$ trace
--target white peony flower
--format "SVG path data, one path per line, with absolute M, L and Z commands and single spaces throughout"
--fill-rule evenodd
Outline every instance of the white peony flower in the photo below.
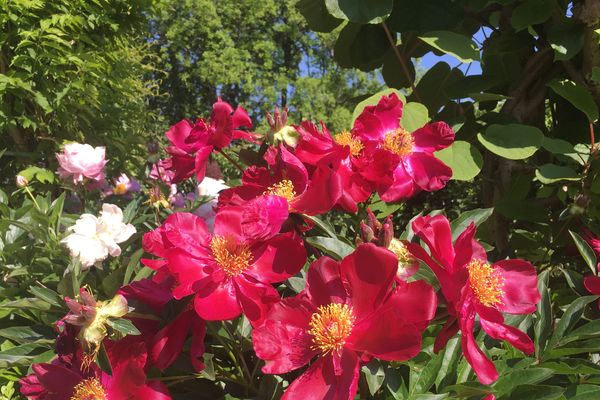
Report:
M 79 257 L 83 267 L 88 268 L 100 262 L 108 257 L 108 255 L 115 257 L 121 254 L 121 249 L 118 244 L 124 242 L 137 231 L 133 225 L 123 223 L 123 215 L 122 211 L 118 206 L 111 204 L 103 204 L 101 214 L 99 218 L 91 214 L 82 214 L 74 226 L 68 229 L 73 232 L 62 240 L 66 245 L 70 251 L 72 257 Z

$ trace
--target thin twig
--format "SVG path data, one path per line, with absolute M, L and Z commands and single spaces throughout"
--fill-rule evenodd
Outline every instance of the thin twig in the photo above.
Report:
M 224 151 L 224 149 L 220 149 L 219 152 L 232 164 L 242 173 L 244 172 L 244 170 L 241 166 Z
M 393 37 L 386 23 L 382 22 L 381 24 L 391 45 L 394 52 L 411 87 L 414 94 L 419 102 L 422 101 L 418 93 L 413 80 L 411 78 L 409 70 L 404 60 L 397 47 L 396 42 Z
M 590 157 L 593 159 L 597 149 L 596 147 L 595 138 L 594 126 L 592 122 L 589 123 L 590 137 L 591 146 L 590 153 Z

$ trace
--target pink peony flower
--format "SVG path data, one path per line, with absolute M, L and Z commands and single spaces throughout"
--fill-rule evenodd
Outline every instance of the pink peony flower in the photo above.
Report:
M 81 184 L 86 178 L 95 181 L 100 181 L 104 179 L 104 166 L 106 165 L 105 154 L 105 147 L 93 147 L 88 144 L 70 143 L 65 145 L 62 153 L 57 153 L 56 156 L 59 163 L 58 173 L 61 179 L 72 179 L 74 184 Z

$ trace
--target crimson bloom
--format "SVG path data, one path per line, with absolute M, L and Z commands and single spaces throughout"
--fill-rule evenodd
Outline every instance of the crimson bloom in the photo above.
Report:
M 306 262 L 306 254 L 301 238 L 294 232 L 279 234 L 282 223 L 287 217 L 287 205 L 284 199 L 277 196 L 262 196 L 243 207 L 231 206 L 221 208 L 215 217 L 214 234 L 210 234 L 204 221 L 195 215 L 187 213 L 178 213 L 156 232 L 149 234 L 155 237 L 162 231 L 161 239 L 153 242 L 149 239 L 144 242 L 155 244 L 154 253 L 165 258 L 166 264 L 176 282 L 172 293 L 177 300 L 194 294 L 194 307 L 198 315 L 206 320 L 229 320 L 237 317 L 243 312 L 254 325 L 261 322 L 268 308 L 279 299 L 279 295 L 271 284 L 282 281 L 297 273 Z M 160 240 L 168 244 L 161 248 Z
M 485 384 L 490 384 L 499 377 L 494 365 L 477 345 L 473 334 L 476 315 L 478 316 L 483 330 L 494 339 L 505 340 L 521 351 L 529 354 L 534 351 L 534 344 L 527 334 L 514 327 L 504 324 L 503 312 L 511 314 L 527 314 L 535 312 L 540 296 L 537 286 L 537 277 L 535 267 L 528 262 L 520 259 L 504 260 L 491 264 L 487 260 L 487 255 L 484 249 L 474 238 L 476 229 L 474 224 L 469 225 L 460 235 L 453 244 L 450 224 L 445 216 L 439 215 L 433 217 L 427 216 L 417 218 L 412 225 L 413 230 L 429 248 L 431 257 L 417 244 L 408 244 L 410 251 L 429 266 L 436 275 L 445 298 L 450 316 L 442 330 L 435 339 L 434 351 L 439 351 L 459 330 L 462 332 L 461 343 L 464 356 L 472 367 L 480 381 Z
M 207 160 L 213 150 L 226 147 L 235 139 L 241 139 L 254 140 L 254 135 L 238 129 L 242 126 L 251 127 L 252 123 L 247 113 L 243 108 L 239 107 L 234 111 L 231 105 L 219 99 L 213 105 L 212 113 L 208 122 L 201 118 L 194 122 L 185 119 L 170 127 L 166 134 L 171 144 L 165 151 L 172 157 L 160 165 L 164 168 L 169 168 L 172 174 L 164 174 L 170 178 L 170 183 L 178 183 L 194 175 L 199 183 L 204 178 Z
M 356 120 L 352 132 L 351 140 L 360 142 L 364 147 L 363 165 L 360 170 L 363 176 L 376 184 L 379 195 L 385 202 L 392 202 L 410 198 L 422 190 L 435 191 L 443 188 L 452 175 L 452 170 L 440 160 L 433 156 L 433 152 L 446 148 L 453 143 L 455 135 L 451 128 L 444 122 L 429 123 L 413 132 L 408 132 L 399 124 L 402 116 L 403 104 L 396 94 L 382 97 L 376 106 L 367 106 Z
M 96 364 L 92 364 L 85 368 L 82 367 L 81 359 L 74 355 L 70 356 L 60 356 L 51 363 L 32 364 L 33 373 L 20 380 L 22 394 L 29 399 L 42 400 L 126 400 L 165 400 L 170 399 L 167 387 L 159 381 L 147 381 L 144 369 L 146 364 L 147 356 L 144 343 L 137 341 L 132 336 L 106 347 L 112 369 L 112 375 L 106 374 Z
M 321 123 L 321 132 L 312 122 L 304 122 L 299 126 L 295 127 L 301 138 L 296 147 L 294 153 L 303 163 L 311 168 L 315 168 L 322 165 L 331 165 L 333 170 L 340 178 L 342 188 L 340 197 L 336 204 L 336 206 L 347 212 L 355 213 L 358 209 L 357 204 L 366 201 L 373 191 L 373 185 L 361 176 L 355 165 L 362 154 L 363 147 L 362 143 L 348 132 L 342 132 L 332 137 L 323 123 Z
M 342 194 L 342 187 L 341 178 L 329 166 L 319 165 L 310 174 L 301 160 L 289 151 L 284 145 L 269 148 L 264 157 L 269 168 L 252 166 L 245 171 L 242 177 L 242 185 L 222 191 L 219 197 L 219 207 L 226 205 L 241 205 L 251 200 L 264 195 L 273 195 L 281 198 L 287 203 L 289 212 L 313 215 L 324 213 L 332 209 Z
M 363 244 L 339 263 L 328 257 L 321 257 L 310 266 L 307 274 L 306 289 L 295 297 L 285 298 L 271 309 L 263 325 L 255 329 L 252 335 L 254 348 L 258 357 L 266 361 L 263 372 L 270 374 L 283 374 L 310 364 L 307 370 L 288 387 L 282 399 L 310 399 L 345 400 L 353 399 L 357 390 L 360 361 L 375 357 L 385 360 L 406 360 L 420 353 L 422 333 L 435 314 L 436 298 L 433 289 L 425 282 L 419 281 L 393 286 L 397 263 L 396 257 L 389 251 L 371 244 Z

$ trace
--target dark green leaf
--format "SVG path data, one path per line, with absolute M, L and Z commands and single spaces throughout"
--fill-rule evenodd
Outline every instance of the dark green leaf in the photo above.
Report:
M 575 107 L 584 113 L 592 123 L 598 119 L 598 108 L 591 94 L 587 89 L 572 81 L 568 80 L 553 80 L 548 86 L 556 93 L 571 103 Z
M 325 4 L 330 14 L 337 18 L 348 20 L 355 23 L 368 24 L 375 24 L 381 22 L 390 15 L 394 3 L 393 0 L 371 0 L 367 2 L 352 0 L 325 0 Z
M 560 344 L 562 338 L 570 332 L 576 322 L 579 320 L 583 313 L 585 306 L 599 297 L 597 296 L 586 296 L 577 298 L 572 302 L 556 325 L 553 334 L 548 343 L 547 352 Z
M 590 269 L 595 276 L 597 273 L 596 269 L 597 267 L 597 259 L 594 251 L 586 241 L 578 234 L 570 230 L 569 232 L 579 252 Z
M 447 54 L 449 54 L 455 57 L 462 62 L 469 63 L 480 59 L 479 52 L 476 45 L 469 37 L 449 31 L 433 31 L 419 36 L 419 38 L 431 46 Z
M 325 0 L 301 0 L 296 4 L 299 11 L 305 18 L 310 29 L 319 32 L 330 32 L 338 26 L 339 26 L 342 20 L 333 17 L 327 10 L 325 4 Z
M 543 184 L 550 184 L 565 180 L 570 181 L 576 181 L 582 178 L 571 168 L 566 166 L 562 166 L 554 164 L 545 164 L 536 169 L 535 174 L 536 178 Z
M 477 226 L 484 222 L 491 216 L 493 212 L 493 208 L 483 208 L 481 209 L 476 209 L 467 211 L 463 213 L 457 218 L 451 222 L 452 238 L 454 241 L 472 222 Z
M 525 29 L 529 26 L 545 22 L 552 14 L 556 6 L 555 0 L 526 0 L 520 4 L 513 10 L 511 18 L 511 23 L 517 32 L 518 31 Z

